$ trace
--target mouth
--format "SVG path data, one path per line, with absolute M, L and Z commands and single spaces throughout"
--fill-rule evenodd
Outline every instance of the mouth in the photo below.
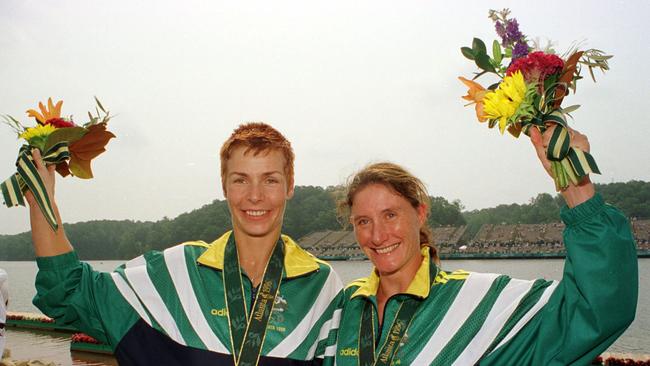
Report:
M 264 215 L 270 211 L 267 210 L 246 210 L 244 211 L 247 216 L 254 217 L 260 217 Z
M 390 253 L 396 249 L 402 243 L 397 243 L 386 247 L 373 249 L 379 254 L 386 254 Z

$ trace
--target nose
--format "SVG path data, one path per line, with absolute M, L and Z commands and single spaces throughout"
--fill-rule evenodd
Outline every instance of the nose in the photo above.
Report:
M 263 200 L 264 196 L 263 188 L 262 188 L 261 184 L 257 183 L 252 183 L 249 190 L 248 195 L 248 200 L 252 203 L 257 203 Z
M 372 229 L 372 241 L 373 245 L 379 246 L 383 244 L 387 238 L 388 236 L 386 230 L 384 226 L 380 224 L 373 224 Z

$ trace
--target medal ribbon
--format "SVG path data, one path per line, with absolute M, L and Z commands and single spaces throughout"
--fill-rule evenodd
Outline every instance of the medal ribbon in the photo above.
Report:
M 392 364 L 392 360 L 396 354 L 402 340 L 416 312 L 420 302 L 412 297 L 402 302 L 395 318 L 386 337 L 385 341 L 378 355 L 375 355 L 375 340 L 374 317 L 373 305 L 370 301 L 366 301 L 364 307 L 361 318 L 359 341 L 359 364 L 362 366 L 387 366 Z
M 280 238 L 275 246 L 267 264 L 262 281 L 250 313 L 248 314 L 246 307 L 241 272 L 236 245 L 234 239 L 234 234 L 231 234 L 225 249 L 223 278 L 233 354 L 234 362 L 236 366 L 253 366 L 257 365 L 266 333 L 266 328 L 275 302 L 275 298 L 279 290 L 283 270 L 284 260 L 283 242 Z
M 8 207 L 20 206 L 26 206 L 23 197 L 26 191 L 29 190 L 33 193 L 35 200 L 52 229 L 56 231 L 58 227 L 51 203 L 42 180 L 39 175 L 33 160 L 31 149 L 28 145 L 24 145 L 20 148 L 18 158 L 16 164 L 17 168 L 17 172 L 0 184 L 0 188 L 4 200 L 4 204 Z M 43 153 L 43 160 L 46 165 L 57 164 L 69 158 L 68 143 L 64 141 L 56 144 Z
M 558 110 L 555 110 L 550 113 L 542 115 L 527 123 L 523 127 L 524 132 L 527 133 L 528 129 L 533 126 L 537 126 L 544 133 L 547 123 L 555 123 L 556 127 L 548 145 L 547 152 L 547 157 L 550 162 L 551 160 L 553 176 L 557 186 L 562 189 L 568 186 L 569 181 L 575 185 L 585 176 L 592 172 L 600 174 L 599 169 L 592 155 L 577 148 L 570 146 L 570 135 L 567 129 L 568 125 L 562 113 Z

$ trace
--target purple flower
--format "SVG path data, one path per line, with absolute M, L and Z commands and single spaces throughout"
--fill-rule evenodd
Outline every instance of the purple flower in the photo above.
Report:
M 511 47 L 516 43 L 524 40 L 524 36 L 519 29 L 518 22 L 514 19 L 505 19 L 503 22 L 499 21 L 495 21 L 495 29 L 497 33 L 502 40 L 502 46 L 507 47 Z
M 503 40 L 506 34 L 506 31 L 504 26 L 500 21 L 496 21 L 495 24 L 495 28 L 498 35 L 499 36 L 500 36 Z
M 517 20 L 513 18 L 513 19 L 507 21 L 506 28 L 506 33 L 508 40 L 512 43 L 513 43 L 520 40 L 524 36 L 523 35 L 519 30 L 519 28 Z
M 500 11 L 490 10 L 489 13 L 489 17 L 495 24 L 495 28 L 496 32 L 501 39 L 501 45 L 506 48 L 510 48 L 512 51 L 512 60 L 528 55 L 528 47 L 525 36 L 519 29 L 518 21 L 514 18 L 510 19 L 509 16 L 510 12 L 507 8 Z
M 513 61 L 519 58 L 526 56 L 529 52 L 529 48 L 525 41 L 521 40 L 516 43 L 516 44 L 513 49 L 512 54 L 512 59 Z

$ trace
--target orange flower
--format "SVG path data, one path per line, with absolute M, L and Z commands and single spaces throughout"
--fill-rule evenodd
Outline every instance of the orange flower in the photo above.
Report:
M 63 101 L 59 101 L 54 105 L 51 98 L 48 98 L 48 108 L 45 107 L 42 102 L 39 102 L 39 108 L 42 113 L 38 113 L 35 109 L 30 109 L 26 111 L 29 117 L 33 117 L 37 119 L 40 124 L 45 124 L 48 120 L 56 118 L 60 118 L 61 108 Z
M 477 117 L 480 122 L 484 122 L 488 119 L 484 116 L 483 107 L 483 99 L 485 95 L 488 91 L 479 84 L 471 80 L 458 76 L 459 80 L 465 84 L 469 89 L 468 94 L 462 97 L 462 98 L 471 102 L 466 105 L 476 104 L 475 107 Z

